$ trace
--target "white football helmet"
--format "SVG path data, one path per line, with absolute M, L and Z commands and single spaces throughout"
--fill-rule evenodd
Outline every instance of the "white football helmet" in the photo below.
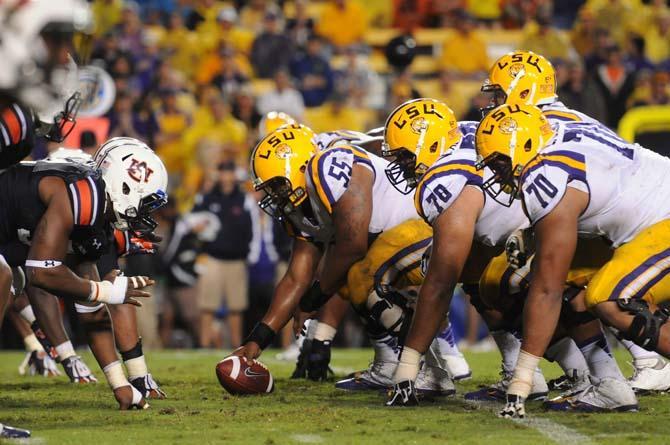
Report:
M 58 149 L 50 153 L 46 160 L 51 161 L 58 161 L 73 162 L 78 163 L 85 164 L 92 161 L 92 156 L 80 149 L 69 148 L 65 147 L 59 147 Z
M 167 201 L 168 174 L 162 161 L 146 144 L 136 139 L 124 137 L 110 139 L 101 146 L 93 157 L 96 167 L 100 169 L 106 186 L 106 191 L 112 206 L 115 216 L 114 227 L 120 230 L 132 230 L 138 232 L 147 232 L 155 229 L 156 223 L 149 214 L 155 210 L 165 205 Z
M 0 4 L 0 60 L 2 64 L 0 71 L 0 93 L 8 99 L 33 109 L 40 120 L 50 125 L 42 130 L 48 136 L 53 126 L 66 125 L 62 120 L 75 119 L 71 115 L 76 113 L 78 98 L 72 96 L 77 83 L 76 65 L 72 59 L 65 61 L 62 56 L 63 51 L 72 52 L 72 37 L 75 32 L 90 32 L 92 21 L 91 11 L 84 0 L 2 0 Z M 67 99 L 66 111 L 62 111 L 65 103 Z

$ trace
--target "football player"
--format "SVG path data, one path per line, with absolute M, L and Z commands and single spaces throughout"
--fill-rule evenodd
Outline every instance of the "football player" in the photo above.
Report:
M 417 220 L 409 221 L 414 215 L 410 200 L 397 193 L 382 173 L 387 162 L 353 145 L 336 144 L 325 150 L 318 152 L 312 133 L 303 126 L 288 126 L 279 129 L 262 140 L 253 152 L 251 170 L 257 190 L 262 190 L 267 194 L 259 204 L 267 212 L 283 221 L 296 235 L 293 252 L 287 273 L 277 287 L 271 306 L 263 320 L 254 329 L 243 346 L 233 353 L 252 359 L 259 356 L 262 349 L 270 343 L 278 329 L 288 322 L 297 308 L 308 314 L 317 310 L 337 291 L 346 285 L 351 266 L 365 257 L 370 245 L 383 241 L 380 233 L 388 233 L 391 238 L 402 237 L 409 245 L 413 241 L 414 225 L 423 223 Z M 426 381 L 430 390 L 446 394 L 453 394 L 453 385 L 450 379 L 436 371 Z M 365 306 L 366 292 L 363 301 L 351 301 L 368 328 L 378 329 L 378 321 L 371 317 Z M 394 195 L 395 207 L 373 206 L 373 200 Z M 318 280 L 313 280 L 321 263 Z M 323 335 L 334 335 L 333 329 Z
M 551 123 L 572 122 L 582 122 L 595 126 L 599 133 L 610 134 L 609 129 L 598 121 L 578 111 L 570 109 L 558 100 L 554 67 L 544 56 L 527 51 L 514 51 L 503 56 L 494 63 L 482 87 L 482 91 L 491 95 L 491 106 L 495 107 L 504 103 L 535 105 L 539 107 Z M 670 389 L 670 363 L 653 351 L 649 351 L 618 335 L 620 341 L 633 357 L 635 371 L 629 382 L 637 392 L 662 391 Z M 601 336 L 593 339 L 593 343 L 606 343 L 605 337 Z M 610 366 L 615 366 L 614 361 L 610 359 Z
M 520 199 L 535 231 L 537 250 L 527 303 L 524 311 L 522 348 L 508 393 L 508 403 L 500 414 L 505 417 L 522 417 L 529 386 L 528 369 L 534 369 L 556 326 L 565 279 L 579 236 L 603 236 L 612 244 L 613 256 L 590 280 L 584 296 L 585 305 L 605 323 L 617 329 L 623 337 L 647 349 L 654 350 L 667 357 L 670 353 L 670 329 L 667 324 L 668 312 L 663 303 L 670 298 L 670 282 L 665 258 L 668 242 L 668 227 L 670 212 L 665 196 L 670 194 L 670 185 L 666 172 L 670 164 L 669 160 L 638 145 L 625 142 L 613 132 L 596 124 L 573 121 L 552 127 L 539 108 L 526 105 L 503 105 L 492 111 L 482 122 L 477 130 L 476 143 L 482 167 L 492 169 L 496 174 L 484 188 L 493 196 L 501 186 L 509 192 L 508 204 Z M 594 397 L 564 400 L 564 408 L 596 411 L 613 410 L 620 411 L 637 410 L 637 400 L 626 392 L 627 385 L 614 378 L 603 378 L 593 386 Z

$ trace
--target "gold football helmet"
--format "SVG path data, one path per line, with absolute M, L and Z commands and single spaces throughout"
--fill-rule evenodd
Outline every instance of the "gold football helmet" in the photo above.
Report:
M 539 108 L 535 106 L 517 104 L 513 105 L 504 104 L 494 109 L 480 122 L 476 132 L 475 141 L 478 157 L 477 169 L 489 167 L 494 175 L 483 184 L 483 188 L 494 200 L 509 207 L 518 196 L 520 178 L 525 166 L 548 142 L 554 134 L 552 127 Z M 505 192 L 507 197 L 499 196 Z
M 452 110 L 444 103 L 433 99 L 421 98 L 408 101 L 397 107 L 389 116 L 385 123 L 382 147 L 382 156 L 392 161 L 385 172 L 389 180 L 401 193 L 408 194 L 415 188 L 421 177 L 440 157 L 448 152 L 454 145 L 460 141 L 462 135 L 458 126 L 457 120 Z
M 283 126 L 269 134 L 259 142 L 252 152 L 250 170 L 255 190 L 265 192 L 265 196 L 259 201 L 259 206 L 272 217 L 280 219 L 288 215 L 304 202 L 307 197 L 305 172 L 307 163 L 318 149 L 313 141 L 314 132 L 306 126 L 299 124 L 292 124 Z
M 518 50 L 506 54 L 498 59 L 490 69 L 488 78 L 484 82 L 481 91 L 492 94 L 491 105 L 484 110 L 489 111 L 497 106 L 504 104 L 511 104 L 542 105 L 554 102 L 557 96 L 555 71 L 551 63 L 544 57 L 529 51 Z
M 298 122 L 292 117 L 285 112 L 270 111 L 264 115 L 259 124 L 259 133 L 260 137 L 264 137 L 270 133 L 283 126 L 286 125 L 296 124 Z

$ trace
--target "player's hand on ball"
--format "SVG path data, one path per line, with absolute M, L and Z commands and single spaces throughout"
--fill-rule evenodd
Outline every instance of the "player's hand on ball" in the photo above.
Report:
M 502 418 L 525 418 L 525 412 L 524 399 L 517 395 L 511 394 L 507 394 L 507 401 L 505 407 L 499 412 L 498 416 Z
M 419 405 L 416 389 L 413 381 L 407 380 L 396 384 L 389 391 L 387 400 L 385 404 L 387 406 L 415 406 Z
M 233 355 L 246 358 L 248 360 L 253 360 L 257 358 L 261 355 L 262 351 L 258 344 L 254 342 L 249 342 L 236 349 L 231 355 Z
M 79 356 L 73 356 L 60 361 L 66 374 L 72 383 L 91 383 L 98 382 L 96 378 L 88 367 Z

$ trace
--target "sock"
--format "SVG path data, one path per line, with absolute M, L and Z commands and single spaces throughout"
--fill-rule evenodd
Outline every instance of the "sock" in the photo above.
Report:
M 121 351 L 121 356 L 127 369 L 129 378 L 132 379 L 149 374 L 142 348 L 142 342 L 140 337 L 135 346 L 129 350 L 125 351 Z
M 42 345 L 40 343 L 34 333 L 31 333 L 23 339 L 26 350 L 26 351 L 30 352 L 37 351 L 42 351 L 43 349 Z
M 31 305 L 28 305 L 25 307 L 19 312 L 21 317 L 27 322 L 32 325 L 36 320 L 33 310 Z
M 627 349 L 633 358 L 635 363 L 640 361 L 640 360 L 661 359 L 661 356 L 657 353 L 653 351 L 649 351 L 641 347 L 629 340 L 619 338 L 620 343 Z
M 452 327 L 450 323 L 448 323 L 445 329 L 439 333 L 436 338 L 440 354 L 441 355 L 461 355 L 459 350 L 456 344 L 454 335 Z
M 587 373 L 589 372 L 589 368 L 584 356 L 573 340 L 569 337 L 565 337 L 553 343 L 547 350 L 545 354 L 545 358 L 551 361 L 557 362 L 566 375 L 572 370 L 577 370 L 579 374 Z
M 317 320 L 309 320 L 305 323 L 307 323 L 306 338 L 312 340 L 310 339 L 314 339 L 314 335 L 317 327 L 319 323 Z
M 408 380 L 416 380 L 419 370 L 419 366 L 422 354 L 412 348 L 404 347 L 401 354 L 399 362 L 393 377 L 394 383 L 397 383 Z
M 599 379 L 606 378 L 613 378 L 621 381 L 625 380 L 615 360 L 612 355 L 606 338 L 602 332 L 600 334 L 579 343 L 578 346 L 587 362 L 589 369 L 591 375 Z
M 318 341 L 332 341 L 337 333 L 337 329 L 325 323 L 318 322 L 314 332 L 314 339 Z
M 502 360 L 503 370 L 507 372 L 513 372 L 518 358 L 521 345 L 521 341 L 511 332 L 503 330 L 497 330 L 490 333 L 499 349 L 502 356 Z
M 381 337 L 370 337 L 370 339 L 374 349 L 374 362 L 398 362 L 398 343 L 397 338 L 388 334 Z
M 56 351 L 60 360 L 62 361 L 68 358 L 76 355 L 72 344 L 69 340 L 59 345 L 55 346 Z

